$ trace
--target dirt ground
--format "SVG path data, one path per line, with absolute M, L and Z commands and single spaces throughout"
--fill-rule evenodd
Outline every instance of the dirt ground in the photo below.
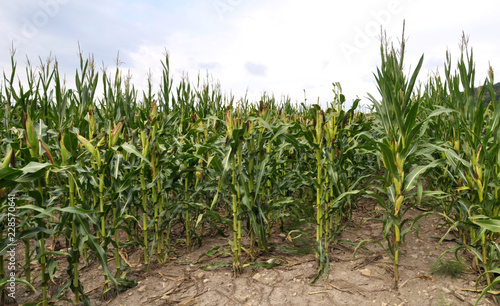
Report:
M 292 255 L 276 249 L 267 254 L 261 254 L 258 261 L 279 262 L 283 264 L 271 269 L 256 267 L 246 267 L 241 275 L 234 277 L 231 266 L 201 271 L 200 267 L 211 263 L 230 262 L 229 256 L 202 257 L 197 264 L 184 264 L 188 262 L 196 262 L 199 256 L 215 246 L 228 244 L 227 237 L 207 237 L 201 248 L 189 253 L 179 249 L 177 258 L 166 264 L 152 263 L 149 273 L 144 273 L 144 266 L 140 263 L 141 249 L 130 253 L 128 259 L 132 267 L 127 277 L 137 280 L 138 285 L 109 300 L 101 299 L 103 279 L 101 268 L 95 265 L 81 269 L 81 280 L 93 305 L 127 306 L 151 305 L 324 305 L 473 305 L 480 294 L 472 291 L 477 274 L 472 272 L 462 273 L 459 278 L 431 274 L 431 266 L 440 254 L 457 244 L 452 241 L 446 241 L 439 245 L 434 237 L 441 237 L 448 230 L 439 226 L 440 221 L 437 217 L 429 216 L 419 222 L 420 234 L 418 239 L 414 230 L 406 237 L 400 269 L 400 290 L 393 290 L 392 262 L 377 244 L 366 244 L 372 252 L 360 250 L 353 262 L 354 246 L 344 243 L 337 244 L 330 249 L 330 265 L 328 277 L 310 285 L 317 271 L 313 249 L 306 255 Z M 355 212 L 353 218 L 344 231 L 341 238 L 355 243 L 368 238 L 381 240 L 382 226 L 380 222 L 368 221 L 371 209 L 360 207 Z M 18 284 L 16 295 L 18 304 L 40 300 L 40 294 L 26 293 L 24 285 Z M 271 244 L 287 248 L 297 247 L 297 240 L 291 243 L 285 239 L 286 233 L 276 234 Z M 481 299 L 479 305 L 496 305 L 491 297 Z M 301 238 L 303 243 L 312 245 L 313 236 L 307 240 Z M 66 268 L 60 268 L 58 273 L 64 278 Z M 60 301 L 56 305 L 68 305 L 68 302 Z M 471 264 L 470 258 L 465 253 L 464 258 Z M 415 215 L 416 211 L 409 211 L 409 215 Z M 114 266 L 111 260 L 109 266 Z

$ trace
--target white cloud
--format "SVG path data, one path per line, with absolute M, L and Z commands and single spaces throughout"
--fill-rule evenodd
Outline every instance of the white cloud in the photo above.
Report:
M 293 101 L 303 101 L 305 88 L 309 103 L 320 97 L 321 102 L 332 100 L 332 82 L 340 82 L 348 99 L 366 96 L 367 91 L 377 94 L 372 73 L 379 63 L 379 26 L 383 25 L 394 42 L 398 42 L 401 36 L 402 22 L 406 19 L 407 53 L 407 67 L 414 67 L 422 53 L 426 55 L 421 77 L 427 77 L 429 69 L 433 71 L 444 62 L 446 48 L 450 49 L 454 63 L 459 55 L 458 45 L 462 31 L 470 35 L 470 45 L 474 48 L 478 79 L 485 78 L 489 60 L 494 67 L 500 65 L 500 48 L 494 34 L 500 23 L 496 17 L 500 4 L 494 0 L 479 1 L 472 4 L 467 1 L 455 1 L 452 5 L 446 2 L 389 0 L 344 2 L 320 0 L 304 1 L 291 0 L 257 1 L 202 0 L 161 2 L 157 1 L 132 2 L 126 1 L 67 1 L 37 34 L 18 50 L 17 61 L 22 61 L 26 53 L 32 60 L 40 56 L 44 59 L 51 50 L 70 80 L 78 65 L 77 42 L 83 48 L 84 55 L 94 52 L 97 64 L 115 68 L 114 60 L 119 50 L 125 72 L 130 69 L 137 89 L 145 88 L 148 71 L 152 72 L 155 86 L 160 82 L 161 62 L 165 48 L 170 54 L 171 71 L 177 81 L 186 72 L 194 82 L 199 73 L 203 78 L 207 72 L 220 81 L 224 91 L 231 91 L 239 98 L 248 90 L 250 100 L 257 100 L 263 92 L 274 93 L 276 97 L 289 94 Z M 33 0 L 30 6 L 19 1 L 6 3 L 0 14 L 0 33 L 4 38 L 9 33 L 21 30 L 23 17 L 31 18 L 40 8 Z M 4 40 L 0 44 L 0 65 L 9 71 L 9 43 Z M 354 53 L 347 55 L 341 46 L 354 46 Z

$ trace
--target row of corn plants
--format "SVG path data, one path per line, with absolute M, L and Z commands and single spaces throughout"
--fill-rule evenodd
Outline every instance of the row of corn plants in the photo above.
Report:
M 75 89 L 66 88 L 55 61 L 49 59 L 35 67 L 29 63 L 21 82 L 14 53 L 11 59 L 11 72 L 4 73 L 0 93 L 1 141 L 0 207 L 2 239 L 0 243 L 0 286 L 5 287 L 9 278 L 4 261 L 13 242 L 23 251 L 24 260 L 14 279 L 39 295 L 34 299 L 44 305 L 61 299 L 89 305 L 90 301 L 80 281 L 81 268 L 98 262 L 102 267 L 103 295 L 108 298 L 136 284 L 126 276 L 131 267 L 125 253 L 140 249 L 142 265 L 146 274 L 152 262 L 167 263 L 181 252 L 189 252 L 200 246 L 208 235 L 224 235 L 228 244 L 214 247 L 207 255 L 217 252 L 230 255 L 232 260 L 208 265 L 203 268 L 231 267 L 237 276 L 248 266 L 271 267 L 276 264 L 259 261 L 261 255 L 274 249 L 273 236 L 284 230 L 288 241 L 313 231 L 318 273 L 314 281 L 329 274 L 329 252 L 339 241 L 359 196 L 375 198 L 377 220 L 383 223 L 383 242 L 363 239 L 354 250 L 354 255 L 365 243 L 376 242 L 388 252 L 394 267 L 394 287 L 398 289 L 401 249 L 406 235 L 414 228 L 418 229 L 418 220 L 430 214 L 438 214 L 456 235 L 460 244 L 448 252 L 466 251 L 472 254 L 483 296 L 500 282 L 498 262 L 498 206 L 500 172 L 499 129 L 500 112 L 493 88 L 493 72 L 478 91 L 474 89 L 474 65 L 465 43 L 456 73 L 452 71 L 450 56 L 445 64 L 444 82 L 437 75 L 418 87 L 416 81 L 423 62 L 423 55 L 409 76 L 404 71 L 405 37 L 398 51 L 384 39 L 381 45 L 381 65 L 374 74 L 381 98 L 370 96 L 374 112 L 367 114 L 358 111 L 358 100 L 348 109 L 339 83 L 333 84 L 333 99 L 324 110 L 318 105 L 296 104 L 265 95 L 256 103 L 222 94 L 219 83 L 198 77 L 195 84 L 184 76 L 175 87 L 169 68 L 169 56 L 165 56 L 159 92 L 154 93 L 152 83 L 140 95 L 120 66 L 118 58 L 116 70 L 98 72 L 92 57 L 85 59 L 80 53 L 80 66 L 75 75 Z M 406 212 L 425 203 L 434 203 L 428 212 L 409 219 Z M 64 268 L 67 274 L 57 289 L 50 289 L 52 283 L 59 283 L 55 273 Z M 10 199 L 14 196 L 16 216 L 9 215 Z M 11 241 L 7 231 L 14 224 L 17 232 Z M 305 226 L 290 228 L 300 219 Z M 1 303 L 9 297 L 4 289 Z M 485 93 L 491 102 L 483 104 Z
M 273 249 L 272 238 L 294 220 L 308 219 L 316 233 L 318 276 L 328 271 L 328 251 L 350 212 L 359 170 L 356 134 L 369 127 L 358 119 L 357 102 L 346 112 L 340 86 L 335 84 L 333 104 L 324 112 L 319 106 L 295 105 L 286 99 L 279 101 L 265 95 L 255 104 L 222 94 L 218 84 L 199 78 L 195 84 L 183 77 L 174 88 L 167 54 L 162 64 L 164 68 L 159 93 L 153 93 L 153 83 L 140 95 L 132 84 L 130 75 L 124 75 L 117 58 L 116 70 L 103 69 L 99 74 L 92 57 L 85 59 L 80 53 L 80 66 L 75 75 L 75 88 L 69 90 L 60 75 L 57 62 L 51 59 L 34 66 L 28 63 L 25 79 L 21 82 L 14 53 L 11 58 L 12 72 L 5 74 L 1 88 L 2 146 L 2 163 L 0 174 L 2 234 L 12 222 L 8 217 L 8 198 L 14 196 L 17 209 L 15 242 L 23 245 L 24 259 L 15 279 L 38 293 L 37 298 L 43 306 L 56 301 L 72 299 L 74 303 L 91 303 L 80 281 L 81 268 L 99 261 L 103 272 L 102 296 L 109 297 L 136 284 L 126 276 L 131 267 L 125 253 L 141 248 L 144 273 L 153 261 L 166 263 L 184 249 L 188 252 L 201 245 L 206 235 L 230 233 L 228 244 L 217 248 L 232 256 L 232 263 L 219 263 L 212 266 L 231 266 L 237 275 L 248 265 L 273 266 L 259 261 L 259 255 Z M 8 235 L 2 235 L 0 256 L 6 256 L 9 247 Z M 67 275 L 58 289 L 50 289 L 57 281 L 57 271 L 65 270 Z M 0 266 L 3 288 L 9 278 L 2 259 Z M 8 293 L 3 290 L 2 303 Z
M 447 53 L 445 65 L 445 75 L 443 79 L 438 76 L 431 80 L 426 91 L 429 111 L 446 110 L 448 117 L 439 116 L 432 122 L 433 128 L 429 136 L 437 140 L 435 144 L 439 155 L 447 161 L 445 166 L 433 173 L 432 178 L 438 183 L 437 188 L 448 195 L 439 201 L 440 211 L 446 220 L 449 230 L 442 240 L 452 233 L 456 235 L 457 246 L 442 254 L 436 263 L 447 253 L 453 252 L 460 261 L 459 251 L 462 250 L 472 257 L 471 264 L 479 274 L 475 288 L 482 291 L 481 298 L 500 282 L 498 261 L 500 253 L 498 247 L 499 220 L 500 160 L 499 128 L 500 114 L 499 103 L 493 87 L 494 83 L 493 71 L 490 66 L 488 77 L 480 87 L 475 89 L 475 70 L 472 50 L 468 46 L 468 40 L 464 35 L 461 45 L 461 53 L 455 72 L 452 67 L 450 54 Z M 491 98 L 489 103 L 485 103 L 486 95 Z
M 455 234 L 458 245 L 447 251 L 437 258 L 436 264 L 448 253 L 452 252 L 460 260 L 459 251 L 472 257 L 472 266 L 479 272 L 475 287 L 481 294 L 477 302 L 488 293 L 496 294 L 493 288 L 500 282 L 498 261 L 499 255 L 498 250 L 499 216 L 498 203 L 500 177 L 498 171 L 500 165 L 499 122 L 499 104 L 494 88 L 493 70 L 489 69 L 489 76 L 479 88 L 475 89 L 475 70 L 472 50 L 468 50 L 467 39 L 464 35 L 462 39 L 461 54 L 456 71 L 452 70 L 451 57 L 448 52 L 444 65 L 445 77 L 435 76 L 414 90 L 415 83 L 423 60 L 423 55 L 409 79 L 405 74 L 404 59 L 405 41 L 403 36 L 400 49 L 396 50 L 383 38 L 381 49 L 382 64 L 375 74 L 381 99 L 370 97 L 375 109 L 376 121 L 371 132 L 360 135 L 367 140 L 365 148 L 377 155 L 382 164 L 382 175 L 374 175 L 378 179 L 366 195 L 377 200 L 382 223 L 385 243 L 369 239 L 361 241 L 355 251 L 365 243 L 375 242 L 387 251 L 394 264 L 394 285 L 397 290 L 399 279 L 400 249 L 406 234 L 414 228 L 418 229 L 418 219 L 433 214 L 440 215 L 449 229 L 442 241 L 451 233 Z M 427 212 L 419 214 L 414 218 L 404 218 L 405 213 L 412 207 L 423 204 L 425 198 Z M 484 102 L 487 95 L 489 103 Z

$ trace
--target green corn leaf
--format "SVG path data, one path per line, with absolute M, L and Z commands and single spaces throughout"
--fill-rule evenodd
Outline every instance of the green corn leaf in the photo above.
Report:
M 97 163 L 99 168 L 100 168 L 100 163 L 101 165 L 99 153 L 97 149 L 84 137 L 80 135 L 76 135 L 78 139 L 84 146 L 87 150 L 93 156 Z
M 458 113 L 458 111 L 454 109 L 446 108 L 441 106 L 437 106 L 437 108 L 428 115 L 427 120 L 428 120 L 433 117 L 438 116 L 439 116 L 442 114 Z
M 84 216 L 87 216 L 88 214 L 92 214 L 100 212 L 96 210 L 87 210 L 76 207 L 66 207 L 62 208 L 54 207 L 55 208 L 51 208 L 50 211 L 59 211 L 64 213 L 77 214 Z
M 120 147 L 122 148 L 129 153 L 130 153 L 135 155 L 148 164 L 151 165 L 151 163 L 144 155 L 139 152 L 133 144 L 127 143 L 123 143 Z
M 424 166 L 419 166 L 414 169 L 410 173 L 406 178 L 404 184 L 403 190 L 408 191 L 414 188 L 417 182 L 420 175 L 429 169 L 434 167 L 441 166 L 446 162 L 443 160 L 436 160 L 432 162 L 431 163 Z
M 357 195 L 363 193 L 363 191 L 361 190 L 352 190 L 350 191 L 344 192 L 340 195 L 334 199 L 329 204 L 329 209 L 333 211 L 332 212 L 339 208 L 339 204 L 346 198 L 353 195 Z
M 116 280 L 110 272 L 108 268 L 106 252 L 103 249 L 98 242 L 96 237 L 91 233 L 87 221 L 82 216 L 78 214 L 75 214 L 75 222 L 78 222 L 80 233 L 86 238 L 86 242 L 89 247 L 93 250 L 96 256 L 100 262 L 103 270 L 116 287 L 118 285 Z
M 475 217 L 469 217 L 469 219 L 471 219 L 474 224 L 478 225 L 483 228 L 489 230 L 489 231 L 499 233 L 500 231 L 500 219 L 494 219 L 478 220 L 476 215 L 476 219 Z
M 490 285 L 486 287 L 482 290 L 481 294 L 474 305 L 478 305 L 479 301 L 488 293 L 494 294 L 496 295 L 500 294 L 500 292 L 498 291 L 491 291 L 491 289 L 495 286 L 500 283 L 500 276 L 499 276 L 495 278 Z M 500 272 L 499 269 L 495 269 L 493 270 L 485 272 L 487 273 L 498 273 Z
M 384 162 L 386 169 L 390 172 L 393 177 L 397 178 L 399 175 L 397 169 L 395 158 L 395 154 L 386 143 L 380 142 L 378 144 L 381 151 Z
M 422 66 L 424 58 L 424 55 L 422 55 L 415 69 L 408 85 L 406 89 L 406 92 L 405 101 L 409 101 L 412 93 L 413 89 L 415 83 L 419 72 Z
M 28 204 L 26 205 L 18 206 L 17 209 L 20 210 L 29 210 L 38 212 L 43 215 L 48 217 L 55 218 L 54 214 L 53 216 L 51 212 L 51 211 L 55 209 L 45 209 L 34 205 Z
M 25 174 L 35 173 L 42 170 L 47 170 L 45 169 L 49 168 L 53 167 L 53 165 L 49 163 L 42 163 L 34 162 L 30 162 L 29 164 L 22 168 L 20 170 Z
M 23 174 L 23 171 L 21 170 L 8 167 L 6 167 L 1 169 L 0 170 L 0 180 L 15 180 L 15 179 Z
M 24 284 L 25 285 L 31 289 L 35 294 L 39 294 L 38 293 L 36 290 L 30 283 L 23 279 L 17 278 L 15 278 L 15 282 Z M 4 279 L 0 279 L 0 288 L 4 288 L 5 285 L 10 282 L 9 279 L 10 278 L 2 278 Z
M 52 258 L 51 256 L 49 260 L 49 265 L 47 269 L 49 272 L 49 277 L 52 282 L 54 282 L 55 281 L 54 276 L 55 272 L 56 274 L 57 265 L 59 264 L 59 260 L 54 260 L 53 256 Z M 44 255 L 39 255 L 41 256 L 45 256 L 48 254 L 42 254 Z M 64 256 L 68 255 L 69 254 L 65 254 Z
M 444 153 L 448 162 L 454 166 L 452 167 L 457 167 L 457 162 L 463 163 L 462 164 L 466 167 L 470 167 L 470 163 L 462 158 L 452 149 L 435 145 L 435 144 L 428 143 L 424 145 L 427 147 L 432 148 L 436 150 L 440 151 Z

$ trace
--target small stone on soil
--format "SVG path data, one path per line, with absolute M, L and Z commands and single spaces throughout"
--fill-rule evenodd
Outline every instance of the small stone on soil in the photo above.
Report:
M 448 288 L 444 287 L 441 288 L 441 289 L 443 293 L 449 294 L 451 292 Z
M 370 277 L 372 273 L 373 272 L 369 269 L 365 268 L 365 269 L 360 270 L 360 273 L 365 276 Z
M 261 274 L 260 273 L 256 273 L 252 278 L 255 280 L 260 279 L 261 278 Z

